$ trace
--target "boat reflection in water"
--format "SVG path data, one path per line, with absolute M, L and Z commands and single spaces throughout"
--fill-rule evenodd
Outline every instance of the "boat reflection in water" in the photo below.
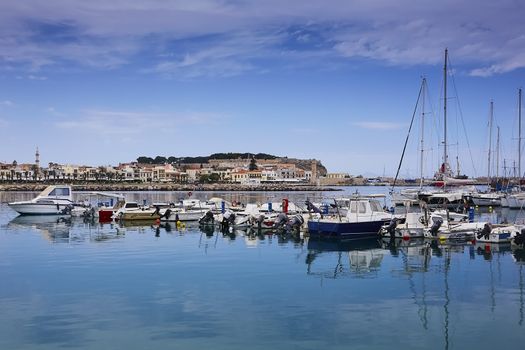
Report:
M 118 238 L 122 238 L 124 231 L 120 229 L 114 224 L 103 224 L 84 218 L 74 218 L 68 215 L 21 215 L 16 217 L 7 223 L 8 228 L 14 230 L 31 230 L 39 232 L 45 239 L 53 243 L 69 243 L 87 241 L 98 242 Z
M 306 258 L 307 270 L 307 274 L 317 276 L 324 278 L 357 277 L 373 277 L 379 270 L 382 259 L 383 259 L 384 251 L 381 247 L 379 240 L 375 238 L 367 239 L 351 239 L 347 240 L 321 239 L 315 239 L 309 238 L 307 245 L 308 253 Z
M 24 215 L 20 215 L 10 221 L 7 226 L 14 229 L 29 229 L 38 231 L 48 240 L 54 242 L 62 242 L 69 241 L 71 228 L 71 216 L 59 215 L 42 215 L 36 216 Z

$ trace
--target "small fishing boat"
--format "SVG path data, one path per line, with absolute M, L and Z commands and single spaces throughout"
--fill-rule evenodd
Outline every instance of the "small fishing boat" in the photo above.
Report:
M 112 218 L 116 220 L 123 221 L 127 221 L 144 220 L 142 221 L 160 219 L 160 214 L 157 208 L 153 208 L 140 206 L 137 202 L 126 202 L 113 214 Z
M 350 199 L 348 208 L 345 216 L 338 215 L 327 217 L 312 218 L 308 220 L 308 230 L 310 235 L 338 237 L 347 237 L 360 238 L 377 236 L 382 226 L 390 222 L 393 217 L 391 213 L 383 210 L 380 202 L 376 199 L 363 196 L 355 196 Z
M 478 242 L 495 243 L 510 243 L 512 239 L 516 236 L 517 233 L 521 233 L 521 227 L 513 225 L 506 225 L 502 226 L 493 227 L 490 232 L 481 232 L 476 235 L 476 239 Z

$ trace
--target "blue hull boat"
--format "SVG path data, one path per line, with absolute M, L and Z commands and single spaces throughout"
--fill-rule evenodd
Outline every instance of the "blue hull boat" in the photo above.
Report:
M 391 220 L 362 221 L 364 222 L 341 222 L 329 220 L 324 221 L 325 220 L 312 220 L 308 221 L 308 228 L 310 235 L 317 236 L 358 238 L 371 237 L 375 237 L 378 235 L 379 231 L 383 225 L 388 224 Z

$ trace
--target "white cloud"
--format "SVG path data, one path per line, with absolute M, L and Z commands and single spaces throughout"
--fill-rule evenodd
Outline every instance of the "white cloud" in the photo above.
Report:
M 27 0 L 23 2 L 5 1 L 0 3 L 0 63 L 11 66 L 22 63 L 30 71 L 38 71 L 43 67 L 71 62 L 98 69 L 111 69 L 133 62 L 141 54 L 165 59 L 153 63 L 154 68 L 140 67 L 146 71 L 186 77 L 209 76 L 229 76 L 255 70 L 264 70 L 262 59 L 270 58 L 290 60 L 292 64 L 302 64 L 307 58 L 319 59 L 313 52 L 320 52 L 332 59 L 362 57 L 394 65 L 434 64 L 441 61 L 443 49 L 448 46 L 458 63 L 468 65 L 472 75 L 484 76 L 503 73 L 525 67 L 525 38 L 522 32 L 522 22 L 525 11 L 522 4 L 513 0 L 490 2 L 444 0 L 438 3 L 430 0 L 414 1 L 364 0 L 291 0 L 286 2 L 269 0 L 263 2 L 208 0 L 199 1 L 119 0 L 108 2 L 104 0 L 78 0 L 43 2 L 36 0 Z M 303 52 L 297 49 L 299 43 L 308 48 Z M 333 65 L 328 59 L 319 68 Z M 301 28 L 310 28 L 314 33 Z
M 197 113 L 193 112 L 183 113 L 170 113 L 148 112 L 101 110 L 87 110 L 82 112 L 80 116 L 57 122 L 56 126 L 60 128 L 91 133 L 108 136 L 112 135 L 127 136 L 141 135 L 145 132 L 152 133 L 164 133 L 177 131 L 189 125 L 212 125 L 225 120 L 225 116 L 211 113 Z
M 356 122 L 351 124 L 361 128 L 369 129 L 390 130 L 400 129 L 406 126 L 406 125 L 401 123 L 381 122 Z
M 14 104 L 12 101 L 8 100 L 2 100 L 4 101 L 0 101 L 0 106 L 10 107 L 15 105 Z

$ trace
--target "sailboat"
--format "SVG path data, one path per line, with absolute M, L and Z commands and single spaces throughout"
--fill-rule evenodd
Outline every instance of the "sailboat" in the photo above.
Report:
M 448 56 L 448 49 L 445 49 L 444 70 L 444 105 L 443 103 L 444 121 L 443 158 L 442 163 L 435 175 L 431 184 L 438 187 L 453 186 L 472 185 L 476 184 L 476 180 L 469 179 L 464 175 L 457 174 L 457 176 L 454 175 L 448 161 L 447 144 L 447 82 L 448 74 L 447 70 Z

